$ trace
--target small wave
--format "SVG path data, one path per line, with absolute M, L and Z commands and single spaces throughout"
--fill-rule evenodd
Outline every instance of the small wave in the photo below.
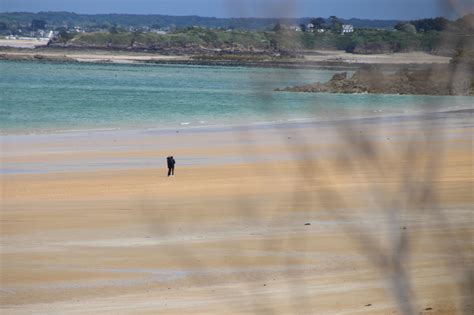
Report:
M 109 131 L 113 131 L 120 130 L 120 128 L 95 128 L 91 129 L 68 129 L 58 130 L 55 132 L 60 133 L 69 133 L 86 132 L 94 132 Z
M 86 133 L 95 132 L 99 132 L 116 131 L 122 129 L 117 127 L 118 128 L 104 128 L 82 129 L 57 129 L 23 130 L 0 130 L 0 135 L 5 136 L 19 136 L 23 135 L 30 136 L 37 136 L 55 134 Z

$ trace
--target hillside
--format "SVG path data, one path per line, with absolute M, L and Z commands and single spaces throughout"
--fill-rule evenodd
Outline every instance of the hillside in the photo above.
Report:
M 157 15 L 129 15 L 121 14 L 85 15 L 63 12 L 42 12 L 38 13 L 0 13 L 0 32 L 11 34 L 17 36 L 44 37 L 49 30 L 54 30 L 54 36 L 49 44 L 50 47 L 148 51 L 166 54 L 215 54 L 230 53 L 273 54 L 298 55 L 301 51 L 322 50 L 341 50 L 356 54 L 381 54 L 419 51 L 446 56 L 453 56 L 459 48 L 469 52 L 474 50 L 473 32 L 474 28 L 474 14 L 468 15 L 453 21 L 440 17 L 432 19 L 399 22 L 390 29 L 374 29 L 369 27 L 375 25 L 388 25 L 389 21 L 376 21 L 353 19 L 348 21 L 354 25 L 353 32 L 342 33 L 343 20 L 336 17 L 310 19 L 308 24 L 294 25 L 304 19 L 228 19 L 208 18 L 192 16 L 188 17 L 180 17 Z M 197 24 L 202 26 L 185 26 Z
M 441 32 L 433 31 L 425 33 L 414 33 L 398 31 L 368 30 L 357 30 L 353 33 L 343 35 L 332 32 L 320 33 L 298 32 L 285 30 L 279 31 L 269 31 L 215 30 L 203 28 L 188 28 L 164 34 L 159 34 L 151 32 L 129 32 L 125 31 L 109 32 L 78 33 L 74 34 L 64 33 L 50 43 L 50 47 L 89 48 L 129 50 L 141 50 L 175 54 L 216 53 L 228 52 L 235 53 L 296 53 L 306 50 L 343 50 L 347 52 L 359 54 L 372 54 L 420 51 L 443 55 L 453 55 L 461 43 L 468 50 L 474 50 L 472 36 L 464 34 L 451 34 L 447 37 Z

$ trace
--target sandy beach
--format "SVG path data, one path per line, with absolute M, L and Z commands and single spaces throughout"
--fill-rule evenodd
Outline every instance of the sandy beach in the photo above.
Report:
M 8 47 L 15 41 L 11 40 L 0 40 L 0 58 L 4 59 L 19 60 L 39 59 L 62 60 L 83 62 L 132 63 L 155 63 L 166 62 L 199 63 L 212 62 L 212 60 L 193 60 L 192 55 L 163 55 L 156 53 L 97 50 L 58 49 L 44 50 L 23 49 L 17 51 L 2 47 Z M 402 66 L 403 65 L 416 64 L 420 65 L 427 64 L 448 64 L 451 57 L 440 56 L 422 52 L 395 53 L 389 54 L 372 54 L 368 55 L 358 54 L 353 54 L 342 51 L 328 50 L 315 50 L 301 53 L 303 57 L 292 60 L 283 60 L 279 63 L 289 65 L 320 65 L 329 66 L 332 64 L 339 66 L 342 64 L 352 65 L 357 64 L 372 64 Z M 264 64 L 266 61 L 249 60 L 248 63 L 256 62 Z M 278 64 L 278 60 L 271 60 L 271 57 L 268 61 Z M 239 62 L 245 64 L 244 60 Z
M 274 314 L 402 314 L 408 310 L 420 314 L 463 314 L 473 311 L 472 284 L 466 276 L 473 264 L 472 167 L 472 113 L 446 113 L 423 117 L 353 120 L 340 123 L 293 123 L 289 124 L 132 131 L 121 130 L 35 135 L 1 136 L 1 309 L 4 314 Z M 172 154 L 176 159 L 176 177 L 166 178 L 165 157 Z
M 344 51 L 331 50 L 325 51 L 319 50 L 321 51 L 316 51 L 316 54 L 305 54 L 305 59 L 309 61 L 341 62 L 350 63 L 375 64 L 397 64 L 401 65 L 414 63 L 425 64 L 429 64 L 433 63 L 438 64 L 445 64 L 449 63 L 450 57 L 435 55 L 423 52 L 392 53 L 390 54 L 371 54 L 369 55 L 348 53 Z
M 49 40 L 41 38 L 41 39 L 32 38 L 24 39 L 12 39 L 0 38 L 0 47 L 7 47 L 22 48 L 33 49 L 36 47 L 40 47 L 45 46 L 47 45 Z

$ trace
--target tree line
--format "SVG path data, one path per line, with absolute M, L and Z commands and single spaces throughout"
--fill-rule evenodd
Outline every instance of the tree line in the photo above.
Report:
M 449 31 L 473 31 L 473 13 L 453 21 L 440 17 L 407 21 L 385 20 L 351 19 L 343 19 L 333 16 L 326 18 L 321 17 L 292 19 L 258 18 L 214 18 L 194 16 L 141 15 L 125 14 L 103 14 L 91 15 L 62 12 L 43 12 L 35 13 L 16 12 L 12 13 L 0 13 L 0 34 L 16 34 L 20 31 L 35 31 L 43 29 L 54 30 L 72 29 L 74 27 L 79 27 L 87 31 L 94 31 L 107 30 L 113 27 L 127 29 L 158 29 L 162 28 L 175 29 L 197 26 L 215 29 L 234 29 L 263 31 L 268 30 L 278 30 L 284 25 L 298 25 L 302 31 L 308 31 L 308 25 L 312 25 L 316 29 L 340 31 L 342 24 L 351 24 L 356 28 L 389 29 L 412 32 Z
M 466 32 L 474 32 L 474 14 L 468 14 L 456 20 L 452 21 L 442 17 L 431 18 L 423 19 L 401 22 L 397 23 L 394 28 L 401 31 L 418 32 L 443 31 Z
M 0 32 L 4 34 L 17 32 L 18 30 L 29 31 L 35 30 L 32 24 L 33 20 L 42 21 L 49 30 L 55 30 L 59 28 L 65 28 L 70 29 L 74 27 L 79 27 L 87 31 L 98 31 L 107 29 L 113 25 L 127 29 L 134 28 L 141 28 L 145 29 L 150 28 L 158 29 L 162 28 L 179 29 L 195 26 L 204 27 L 214 29 L 233 29 L 259 31 L 267 31 L 272 29 L 275 25 L 279 23 L 283 25 L 294 25 L 307 24 L 313 19 L 309 17 L 292 19 L 290 18 L 283 19 L 271 18 L 219 18 L 192 16 L 145 15 L 123 14 L 97 14 L 93 15 L 72 13 L 68 12 L 41 12 L 37 13 L 19 12 L 8 12 L 6 13 L 0 13 Z M 390 29 L 400 21 L 391 20 L 349 19 L 340 21 L 361 28 L 381 28 Z

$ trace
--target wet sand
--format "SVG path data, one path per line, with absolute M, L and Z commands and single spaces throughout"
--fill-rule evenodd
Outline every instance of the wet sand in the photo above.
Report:
M 473 309 L 465 272 L 473 264 L 472 167 L 472 114 L 450 113 L 429 118 L 378 120 L 356 120 L 336 125 L 316 123 L 245 127 L 152 131 L 113 131 L 49 135 L 1 136 L 1 309 L 6 314 L 225 314 L 297 313 L 302 314 L 401 314 L 407 308 L 421 314 L 459 314 Z M 166 178 L 165 159 L 171 153 L 177 161 L 175 178 Z M 431 191 L 419 190 L 426 180 L 430 183 Z M 416 151 L 404 150 L 411 145 Z

